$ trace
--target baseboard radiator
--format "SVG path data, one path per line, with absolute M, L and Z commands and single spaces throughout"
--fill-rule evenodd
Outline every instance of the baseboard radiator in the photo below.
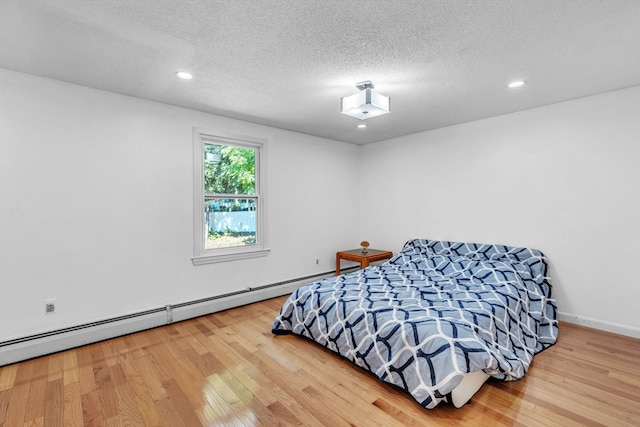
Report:
M 315 280 L 335 275 L 334 270 L 256 287 L 250 287 L 243 290 L 182 303 L 175 304 L 93 322 L 27 336 L 0 342 L 0 366 L 2 366 L 88 344 L 204 315 L 288 294 L 292 292 L 300 286 Z M 344 273 L 356 268 L 343 269 Z

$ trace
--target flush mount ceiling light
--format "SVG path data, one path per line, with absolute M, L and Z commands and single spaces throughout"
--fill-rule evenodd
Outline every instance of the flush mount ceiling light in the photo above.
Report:
M 341 98 L 341 113 L 363 120 L 389 113 L 390 111 L 390 98 L 371 91 L 374 87 L 371 81 L 365 81 L 355 84 L 360 92 L 351 96 Z
M 515 88 L 520 87 L 524 85 L 524 81 L 513 81 L 515 82 L 511 82 L 508 86 L 510 88 Z

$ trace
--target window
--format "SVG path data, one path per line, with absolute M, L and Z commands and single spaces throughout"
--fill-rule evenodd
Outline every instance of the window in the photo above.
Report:
M 267 255 L 269 251 L 266 245 L 264 195 L 264 164 L 266 140 L 194 129 L 194 135 L 194 265 L 249 258 Z

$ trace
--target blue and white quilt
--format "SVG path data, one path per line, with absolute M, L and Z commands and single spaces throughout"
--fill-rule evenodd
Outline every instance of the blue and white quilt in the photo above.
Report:
M 524 376 L 535 354 L 554 344 L 558 333 L 555 301 L 552 297 L 545 256 L 538 250 L 519 247 L 415 239 L 406 243 L 402 251 L 384 264 L 316 282 L 299 288 L 285 302 L 271 328 L 274 334 L 293 333 L 310 339 L 341 355 L 384 381 L 406 390 L 422 406 L 431 410 L 461 382 L 463 374 L 481 370 L 499 380 L 515 380 Z

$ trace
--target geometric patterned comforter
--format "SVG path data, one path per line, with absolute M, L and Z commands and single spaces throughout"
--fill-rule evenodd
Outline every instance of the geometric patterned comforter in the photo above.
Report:
M 538 250 L 500 245 L 478 244 L 417 239 L 406 243 L 402 251 L 384 264 L 322 280 L 299 288 L 285 302 L 271 328 L 274 334 L 295 334 L 309 338 L 374 374 L 381 380 L 407 390 L 420 405 L 432 409 L 457 386 L 465 373 L 481 370 L 499 380 L 515 380 L 524 376 L 535 354 L 556 343 L 558 330 L 555 301 L 552 297 L 545 256 Z

